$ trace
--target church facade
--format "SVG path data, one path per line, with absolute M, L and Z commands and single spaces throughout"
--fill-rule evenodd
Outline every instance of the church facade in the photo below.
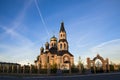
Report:
M 62 21 L 60 28 L 59 34 L 59 38 L 58 40 L 55 36 L 51 37 L 50 42 L 46 42 L 45 44 L 45 48 L 43 47 L 40 48 L 40 53 L 37 57 L 37 60 L 35 60 L 35 66 L 38 68 L 44 69 L 49 67 L 48 66 L 50 67 L 50 65 L 55 65 L 56 63 L 57 69 L 69 69 L 71 65 L 72 66 L 74 63 L 74 57 L 69 51 L 69 44 L 68 44 L 66 31 L 64 27 L 64 23 Z

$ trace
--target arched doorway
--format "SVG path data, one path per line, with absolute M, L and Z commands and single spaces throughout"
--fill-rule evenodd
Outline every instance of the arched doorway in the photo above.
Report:
M 103 64 L 101 60 L 100 59 L 96 59 L 95 62 L 96 73 L 100 73 L 103 72 Z
M 92 73 L 96 73 L 97 71 L 97 73 L 101 72 L 105 72 L 109 71 L 109 61 L 107 57 L 105 61 L 98 53 L 97 56 L 92 59 L 94 60 L 90 60 L 90 58 L 87 58 L 87 65 L 89 70 L 90 68 Z
M 64 64 L 64 70 L 69 70 L 70 66 L 69 67 L 70 62 L 70 58 L 68 56 L 64 56 L 63 59 L 63 64 L 64 62 L 63 66 Z

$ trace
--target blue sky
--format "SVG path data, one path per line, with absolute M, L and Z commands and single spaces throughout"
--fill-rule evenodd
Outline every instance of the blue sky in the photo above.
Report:
M 86 63 L 86 58 L 88 57 L 92 58 L 99 54 L 104 58 L 109 58 L 112 62 L 116 63 L 120 63 L 120 58 L 119 60 L 120 54 L 120 0 L 0 0 L 0 61 L 7 62 L 15 62 L 23 64 L 27 64 L 28 62 L 33 64 L 35 59 L 36 59 L 37 55 L 39 55 L 39 48 L 44 45 L 47 40 L 49 43 L 49 40 L 54 34 L 57 38 L 59 31 L 61 22 L 64 21 L 65 28 L 67 32 L 67 39 L 69 43 L 69 51 L 73 54 L 75 59 L 76 64 L 78 60 L 78 56 L 82 56 L 81 57 L 84 63 Z

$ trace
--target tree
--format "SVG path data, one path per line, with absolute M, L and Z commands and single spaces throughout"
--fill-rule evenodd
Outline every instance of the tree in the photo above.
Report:
M 120 63 L 118 66 L 120 72 Z
M 111 60 L 109 67 L 110 65 L 110 71 L 114 71 L 114 65 L 112 61 Z
M 57 71 L 57 64 L 56 63 L 52 65 L 51 66 L 51 73 L 56 73 Z
M 73 64 L 71 67 L 71 72 L 74 73 L 78 73 L 79 71 L 79 69 Z
M 84 67 L 81 57 L 79 55 L 78 66 L 79 72 L 80 74 L 84 72 Z
M 110 71 L 114 71 L 114 65 L 110 64 Z

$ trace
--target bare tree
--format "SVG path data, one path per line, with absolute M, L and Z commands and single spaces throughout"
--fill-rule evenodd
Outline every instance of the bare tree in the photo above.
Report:
M 79 73 L 81 74 L 83 70 L 83 63 L 81 57 L 79 55 L 78 65 Z

